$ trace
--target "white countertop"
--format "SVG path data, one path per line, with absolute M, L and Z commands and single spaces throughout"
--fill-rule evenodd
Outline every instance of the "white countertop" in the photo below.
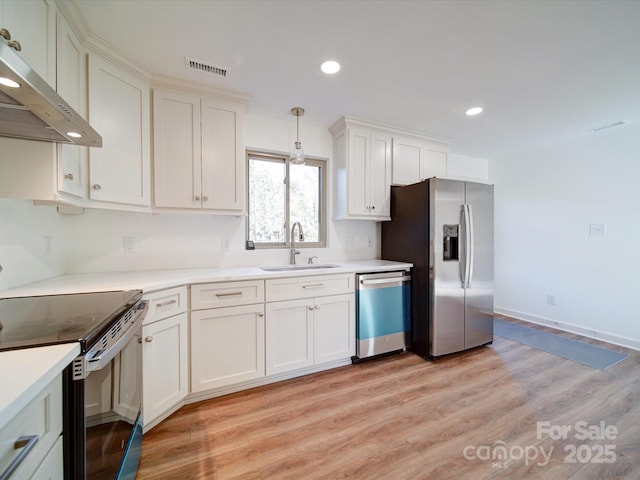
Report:
M 52 346 L 5 351 L 0 353 L 0 413 L 0 431 L 23 408 L 55 378 L 80 352 L 79 343 L 67 343 Z
M 337 262 L 327 262 L 340 267 L 323 269 L 270 272 L 265 271 L 258 267 L 206 268 L 192 269 L 94 273 L 65 275 L 1 291 L 0 298 L 94 292 L 116 290 L 141 290 L 145 293 L 188 284 L 223 281 L 230 281 L 266 278 L 277 278 L 297 276 L 309 276 L 344 273 L 370 272 L 407 269 L 412 267 L 411 263 L 375 260 L 368 260 Z

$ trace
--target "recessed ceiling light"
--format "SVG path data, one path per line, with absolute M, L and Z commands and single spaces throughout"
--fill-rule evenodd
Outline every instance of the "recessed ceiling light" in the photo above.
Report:
M 483 108 L 481 107 L 474 107 L 469 109 L 465 112 L 467 116 L 472 116 L 480 114 L 483 110 Z
M 340 65 L 338 62 L 331 60 L 322 63 L 320 68 L 324 73 L 329 74 L 333 74 L 337 73 L 340 69 Z
M 4 77 L 0 77 L 0 84 L 11 88 L 19 88 L 20 84 L 8 78 Z

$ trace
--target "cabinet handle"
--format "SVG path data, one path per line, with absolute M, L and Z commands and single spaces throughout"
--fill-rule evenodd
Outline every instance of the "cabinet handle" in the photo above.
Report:
M 64 175 L 64 178 L 68 180 L 72 180 L 71 181 L 75 178 L 74 177 L 72 173 L 68 173 Z
M 258 313 L 258 317 L 263 317 L 264 315 L 264 313 L 260 312 Z
M 205 203 L 206 202 L 208 201 L 208 196 L 203 196 L 202 199 Z
M 32 435 L 28 436 L 20 436 L 14 443 L 14 450 L 23 449 L 14 459 L 2 474 L 0 474 L 0 479 L 4 480 L 9 479 L 22 463 L 37 444 L 39 440 L 38 435 Z
M 152 336 L 149 336 L 145 337 L 145 342 L 150 343 L 152 343 L 153 339 L 153 337 Z
M 240 296 L 244 293 L 241 291 L 237 291 L 239 292 L 233 292 L 219 293 L 215 293 L 216 297 L 223 297 L 236 296 Z
M 320 288 L 324 287 L 324 284 L 320 284 L 322 283 L 318 284 L 303 285 L 302 289 L 313 288 Z
M 195 200 L 198 201 L 202 200 L 201 199 L 201 198 L 198 194 L 196 197 L 195 195 Z
M 314 306 L 310 305 L 308 306 L 308 310 L 312 311 L 313 309 L 314 311 Z
M 370 209 L 375 210 L 376 206 L 375 208 L 375 205 L 370 207 L 372 208 Z
M 167 306 L 172 305 L 177 303 L 177 300 L 174 299 L 159 303 L 156 306 L 156 308 L 161 308 Z
M 101 190 L 101 185 L 99 184 L 95 184 L 91 187 L 95 190 Z
M 317 304 L 314 308 L 315 310 L 319 310 L 320 308 Z

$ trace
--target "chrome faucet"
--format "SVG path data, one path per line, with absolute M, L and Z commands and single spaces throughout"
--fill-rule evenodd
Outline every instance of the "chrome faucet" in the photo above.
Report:
M 295 237 L 294 232 L 297 225 L 298 227 L 299 235 L 298 237 L 299 241 L 304 241 L 304 235 L 302 226 L 299 221 L 293 223 L 291 230 L 291 239 L 290 258 L 289 262 L 292 266 L 296 264 L 296 257 L 300 252 L 295 249 Z

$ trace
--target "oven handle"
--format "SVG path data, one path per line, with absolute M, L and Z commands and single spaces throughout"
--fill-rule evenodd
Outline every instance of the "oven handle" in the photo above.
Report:
M 134 307 L 137 311 L 134 319 L 130 327 L 120 339 L 109 348 L 103 351 L 97 356 L 86 360 L 86 370 L 87 372 L 99 370 L 108 364 L 140 330 L 142 322 L 149 308 L 148 301 L 145 300 L 140 302 Z

